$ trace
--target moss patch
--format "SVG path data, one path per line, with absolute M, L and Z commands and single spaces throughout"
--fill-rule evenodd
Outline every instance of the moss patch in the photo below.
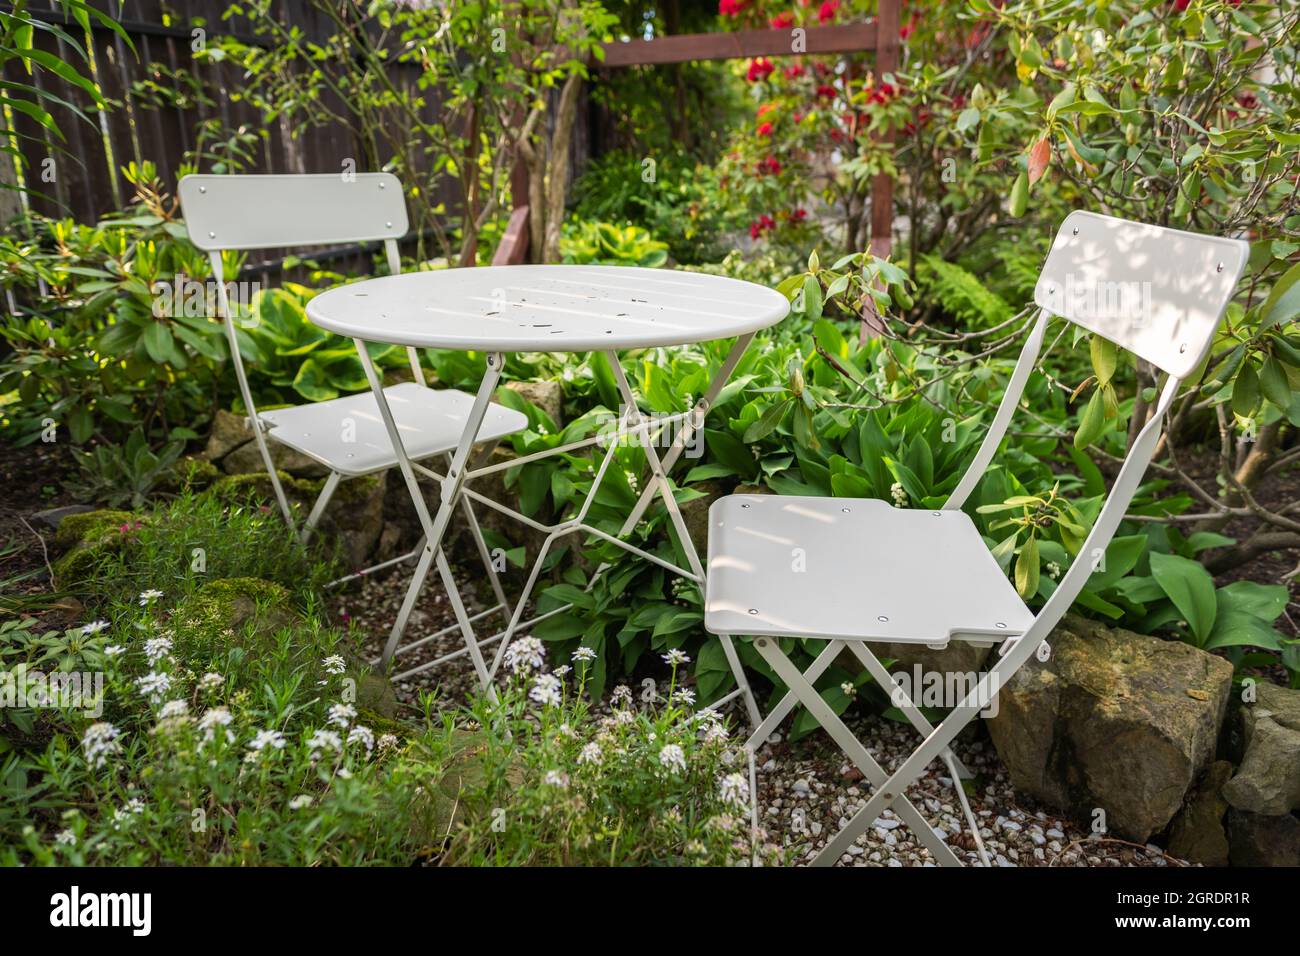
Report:
M 145 519 L 130 512 L 115 510 L 101 510 L 66 516 L 60 524 L 54 539 L 55 547 L 66 551 L 52 566 L 55 584 L 61 589 L 74 589 L 94 578 L 102 561 L 132 539 L 135 530 L 143 524 Z
M 299 622 L 299 617 L 292 607 L 289 592 L 281 585 L 257 578 L 216 579 L 201 586 L 177 610 L 174 617 L 178 624 L 177 632 L 184 640 L 208 643 L 218 640 L 256 652 L 273 640 L 280 631 Z

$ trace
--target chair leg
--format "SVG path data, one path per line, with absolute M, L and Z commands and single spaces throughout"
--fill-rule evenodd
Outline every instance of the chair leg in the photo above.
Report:
M 339 472 L 331 471 L 300 532 L 300 540 L 305 544 L 309 539 L 339 484 L 342 476 Z
M 761 724 L 762 718 L 732 639 L 731 635 L 719 635 L 725 655 L 745 704 L 751 727 L 756 728 Z
M 815 688 L 781 650 L 776 639 L 758 638 L 754 644 L 769 665 L 840 747 L 873 787 L 880 788 L 890 777 L 822 698 Z M 901 791 L 890 794 L 890 802 L 921 844 L 928 848 L 939 864 L 947 866 L 960 866 L 961 862 L 952 851 L 937 835 L 929 823 Z M 838 834 L 814 860 L 814 866 L 832 866 L 872 821 L 868 820 L 860 829 L 850 833 L 852 823 Z M 834 640 L 837 654 L 844 642 Z M 853 819 L 863 816 L 860 811 Z

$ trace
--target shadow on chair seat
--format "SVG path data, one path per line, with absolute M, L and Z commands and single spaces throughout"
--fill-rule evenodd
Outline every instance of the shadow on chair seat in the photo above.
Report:
M 269 436 L 347 477 L 353 477 L 393 467 L 398 461 L 373 393 L 369 391 L 312 404 L 265 411 L 259 417 L 271 427 Z M 435 389 L 408 381 L 384 389 L 410 459 L 416 460 L 456 449 L 474 396 L 454 389 Z M 478 440 L 492 442 L 527 427 L 527 418 L 521 413 L 492 403 L 488 409 Z
M 1034 619 L 991 554 L 971 519 L 959 510 L 904 510 L 875 499 L 754 495 L 731 495 L 715 502 L 709 512 L 708 591 L 704 625 L 712 633 L 783 637 L 788 636 L 923 644 L 941 648 L 953 638 L 995 643 L 1023 633 Z

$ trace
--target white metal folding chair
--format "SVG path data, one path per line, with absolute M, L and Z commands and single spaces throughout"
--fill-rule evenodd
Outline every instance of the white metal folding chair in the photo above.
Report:
M 372 390 L 316 403 L 257 412 L 246 375 L 223 271 L 222 251 L 306 247 L 382 240 L 391 274 L 401 272 L 397 241 L 407 232 L 408 222 L 401 183 L 389 173 L 360 173 L 352 175 L 189 175 L 179 182 L 179 199 L 192 242 L 209 255 L 218 306 L 249 423 L 285 520 L 294 528 L 295 521 L 268 447 L 268 438 L 295 450 L 327 467 L 328 476 L 300 531 L 304 541 L 316 526 L 342 479 L 374 474 L 396 466 L 399 461 Z M 414 381 L 384 387 L 384 393 L 410 459 L 447 458 L 456 449 L 476 398 L 460 390 L 428 388 L 415 348 L 406 349 Z M 486 570 L 497 604 L 479 616 L 500 612 L 507 621 L 512 612 L 470 501 L 463 500 L 461 509 Z M 492 448 L 501 438 L 527 427 L 525 415 L 496 404 L 488 404 L 478 436 L 481 447 Z M 338 579 L 341 583 L 417 557 L 425 547 L 422 539 L 411 552 Z
M 1035 287 L 1038 315 L 985 439 L 950 499 L 937 511 L 895 509 L 880 500 L 740 495 L 722 498 L 711 507 L 705 628 L 715 635 L 748 636 L 789 692 L 749 738 L 752 786 L 753 754 L 797 703 L 805 706 L 871 783 L 873 794 L 815 859 L 817 865 L 833 865 L 886 808 L 892 808 L 941 865 L 962 865 L 956 855 L 907 798 L 906 792 L 936 757 L 945 761 L 983 860 L 979 829 L 962 790 L 950 744 L 1039 647 L 1081 591 L 1132 500 L 1157 445 L 1163 418 L 1182 382 L 1204 359 L 1248 257 L 1248 243 L 1142 224 L 1076 211 L 1060 227 Z M 1052 316 L 1062 317 L 1125 348 L 1167 374 L 1158 403 L 1132 445 L 1105 504 L 1073 563 L 1037 615 L 1031 614 L 1001 570 L 963 506 L 998 449 L 1041 348 L 1047 323 Z M 882 768 L 817 692 L 813 683 L 845 649 L 857 657 L 924 739 L 892 774 Z M 940 723 L 933 727 L 865 642 L 915 643 L 941 649 L 952 640 L 998 645 L 998 658 Z M 784 637 L 826 640 L 823 652 L 802 674 L 780 646 Z

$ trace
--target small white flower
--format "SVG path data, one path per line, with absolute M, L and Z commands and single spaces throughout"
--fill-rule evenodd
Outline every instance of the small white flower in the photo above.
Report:
M 1059 564 L 1053 561 L 1049 561 L 1046 565 L 1046 569 L 1050 578 L 1056 579 L 1060 577 L 1062 570 Z
M 307 742 L 311 750 L 310 756 L 313 761 L 319 760 L 325 750 L 332 750 L 336 752 L 341 752 L 343 748 L 343 741 L 338 733 L 325 729 L 316 730 Z
M 589 764 L 599 766 L 603 761 L 603 754 L 599 745 L 594 742 L 590 742 L 583 747 L 577 759 L 578 764 Z
M 91 623 L 84 625 L 81 630 L 83 635 L 93 635 L 109 627 L 109 622 L 102 620 L 98 620 Z
M 326 673 L 333 674 L 341 674 L 345 672 L 346 668 L 346 664 L 342 656 L 336 655 L 332 655 L 324 659 L 322 663 Z
M 569 779 L 567 775 L 557 770 L 548 770 L 544 776 L 543 781 L 545 784 L 562 788 L 568 787 L 569 783 Z
M 661 765 L 675 772 L 683 771 L 686 767 L 686 759 L 683 749 L 677 744 L 668 744 L 660 750 L 659 761 Z
M 105 647 L 103 652 L 105 656 L 111 658 L 119 656 L 126 652 L 126 648 L 120 645 L 113 644 Z
M 135 679 L 135 683 L 141 695 L 147 698 L 151 704 L 158 704 L 171 688 L 171 676 L 164 672 L 151 672 L 143 677 Z
M 626 684 L 620 684 L 614 688 L 611 698 L 612 702 L 616 705 L 621 704 L 630 704 L 632 700 L 632 691 Z
M 330 706 L 327 722 L 335 726 L 346 729 L 357 714 L 356 708 L 344 702 Z
M 98 722 L 89 726 L 83 735 L 82 744 L 87 763 L 95 770 L 103 767 L 108 757 L 121 753 L 120 732 L 109 722 Z
M 890 493 L 896 507 L 904 507 L 908 502 L 908 495 L 900 482 L 896 482 L 891 485 Z
M 155 665 L 172 650 L 173 642 L 169 637 L 158 637 L 146 641 L 144 645 L 144 652 L 147 660 L 151 666 Z
M 306 808 L 312 805 L 314 799 L 309 795 L 305 794 L 301 794 L 291 799 L 288 804 L 289 809 L 294 810 L 298 810 Z
M 572 668 L 567 665 L 562 665 L 553 669 L 552 674 L 558 678 L 562 679 L 570 673 L 572 672 Z
M 140 606 L 147 606 L 154 601 L 162 597 L 164 592 L 154 589 L 147 589 L 139 595 L 139 602 Z
M 233 716 L 226 707 L 209 708 L 201 717 L 198 723 L 198 727 L 203 733 L 204 742 L 213 742 L 217 728 L 228 727 L 233 721 Z M 235 736 L 228 728 L 225 732 L 225 738 L 227 742 L 233 742 Z
M 616 725 L 630 725 L 636 722 L 636 716 L 631 710 L 623 709 L 615 713 L 614 721 Z
M 594 660 L 597 655 L 596 651 L 591 647 L 583 645 L 579 647 L 573 652 L 572 657 L 573 661 L 586 662 Z
M 544 664 L 545 648 L 538 639 L 531 637 L 525 637 L 516 640 L 507 647 L 504 659 L 507 666 L 516 674 L 530 670 L 540 670 Z
M 673 701 L 689 706 L 694 704 L 696 699 L 695 693 L 687 688 L 679 688 L 672 696 Z
M 253 753 L 260 753 L 268 749 L 277 750 L 283 750 L 286 744 L 283 733 L 277 730 L 260 730 L 248 745 L 248 750 Z
M 723 803 L 738 807 L 742 807 L 749 803 L 749 785 L 745 776 L 740 773 L 732 773 L 721 778 L 719 782 L 719 794 Z
M 77 838 L 74 832 L 70 829 L 64 829 L 57 834 L 55 840 L 56 844 L 67 846 L 74 846 L 77 842 Z
M 126 824 L 131 822 L 133 816 L 142 814 L 145 808 L 142 800 L 136 796 L 127 801 L 122 807 L 115 809 L 112 824 L 114 829 L 120 829 Z
M 562 701 L 562 684 L 559 678 L 549 674 L 540 674 L 535 678 L 533 686 L 529 692 L 529 697 L 537 703 L 545 705 L 559 705 Z
M 187 715 L 189 711 L 188 702 L 182 699 L 177 699 L 166 702 L 159 711 L 159 720 L 165 720 L 183 717 Z
M 213 672 L 209 672 L 204 674 L 198 683 L 201 690 L 206 691 L 213 691 L 221 689 L 225 683 L 225 679 L 223 675 Z
M 663 656 L 663 660 L 667 663 L 674 666 L 690 662 L 691 658 L 679 649 L 673 649 Z
M 368 756 L 371 753 L 375 745 L 375 738 L 373 732 L 367 727 L 363 725 L 357 725 L 348 733 L 347 740 L 348 745 L 359 743 L 363 746 Z
M 851 682 L 845 681 L 840 686 L 841 691 L 847 696 L 851 698 L 857 696 L 857 689 Z
M 399 738 L 395 735 L 391 733 L 385 733 L 379 737 L 377 745 L 381 752 L 396 748 L 399 744 Z

